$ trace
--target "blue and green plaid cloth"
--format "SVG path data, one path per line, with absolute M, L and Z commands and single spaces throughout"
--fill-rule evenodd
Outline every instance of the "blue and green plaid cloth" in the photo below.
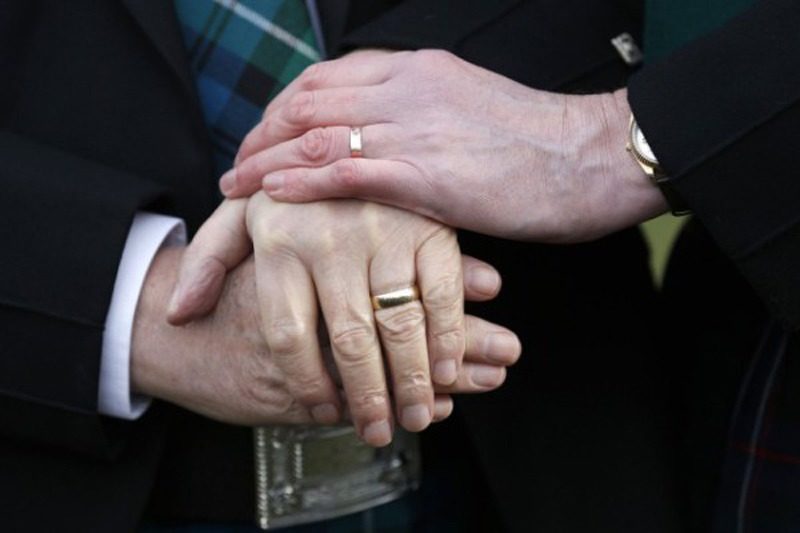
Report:
M 197 89 L 214 149 L 214 161 L 218 175 L 230 168 L 242 138 L 259 121 L 268 102 L 309 65 L 322 58 L 306 4 L 301 0 L 175 0 L 175 7 L 182 31 Z
M 771 323 L 767 328 L 741 385 L 736 405 L 732 414 L 726 451 L 724 456 L 712 526 L 714 533 L 775 532 L 800 532 L 800 393 L 800 367 L 798 363 L 798 339 L 782 329 L 777 323 Z

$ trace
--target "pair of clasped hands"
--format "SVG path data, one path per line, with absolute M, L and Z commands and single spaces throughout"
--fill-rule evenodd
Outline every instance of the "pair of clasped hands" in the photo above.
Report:
M 453 226 L 512 239 L 565 243 L 589 240 L 637 223 L 665 211 L 666 201 L 624 149 L 630 111 L 625 89 L 606 94 L 573 96 L 534 90 L 441 51 L 412 52 L 363 51 L 310 67 L 269 104 L 261 121 L 243 140 L 233 168 L 220 178 L 220 187 L 227 198 L 199 231 L 186 251 L 160 252 L 151 270 L 168 274 L 148 276 L 134 324 L 133 375 L 134 390 L 178 404 L 215 419 L 247 425 L 311 423 L 330 424 L 350 418 L 362 439 L 374 447 L 389 444 L 396 424 L 415 432 L 452 413 L 451 394 L 490 391 L 504 383 L 506 368 L 518 359 L 522 347 L 513 332 L 464 313 L 464 300 L 490 300 L 502 285 L 499 275 L 490 265 L 460 254 Z M 421 300 L 374 312 L 370 296 L 417 286 Z M 350 133 L 353 126 L 362 129 L 363 158 L 351 158 Z M 163 319 L 163 295 L 171 293 L 168 321 L 185 327 L 169 327 Z M 155 357 L 163 345 L 173 346 L 173 357 Z
M 249 425 L 312 423 L 331 424 L 350 419 L 364 442 L 377 447 L 389 444 L 397 424 L 414 433 L 448 417 L 454 408 L 450 394 L 492 391 L 505 381 L 506 368 L 518 359 L 521 349 L 517 336 L 505 328 L 464 313 L 464 300 L 479 301 L 495 298 L 502 284 L 496 269 L 478 259 L 461 255 L 454 230 L 429 218 L 406 210 L 357 199 L 337 199 L 298 204 L 276 202 L 261 190 L 260 176 L 279 169 L 318 168 L 366 162 L 350 158 L 349 124 L 336 122 L 335 113 L 347 104 L 304 101 L 315 82 L 314 67 L 291 83 L 266 109 L 262 120 L 245 138 L 233 168 L 220 182 L 228 197 L 200 229 L 180 259 L 179 275 L 168 308 L 169 322 L 186 332 L 217 320 L 220 336 L 233 330 L 256 349 L 235 350 L 221 344 L 218 355 L 230 368 L 215 362 L 175 365 L 173 381 L 150 382 L 139 389 L 218 420 Z M 420 300 L 389 308 L 373 310 L 371 296 L 409 287 L 418 287 Z M 231 381 L 240 381 L 245 373 L 253 378 L 232 386 L 207 384 L 207 371 L 229 372 Z M 247 311 L 252 319 L 225 323 L 230 306 Z M 388 141 L 373 137 L 365 127 L 365 156 Z M 175 381 L 186 381 L 185 373 L 194 374 L 194 391 L 181 392 Z M 235 191 L 224 188 L 231 174 L 242 179 Z M 245 400 L 222 401 L 214 395 L 233 395 L 237 389 Z M 305 127 L 330 112 L 325 128 Z M 255 182 L 246 177 L 260 175 Z

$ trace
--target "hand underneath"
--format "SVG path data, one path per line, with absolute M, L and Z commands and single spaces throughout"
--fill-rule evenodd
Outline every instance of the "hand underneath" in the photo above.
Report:
M 629 111 L 625 90 L 612 94 L 570 96 L 534 90 L 440 51 L 427 50 L 389 54 L 362 54 L 313 65 L 281 94 L 267 109 L 263 120 L 244 140 L 234 169 L 224 175 L 219 185 L 230 199 L 250 194 L 262 186 L 275 200 L 301 202 L 337 197 L 360 198 L 402 207 L 454 226 L 503 237 L 550 242 L 571 242 L 595 238 L 650 218 L 666 210 L 664 199 L 625 150 Z M 349 132 L 352 125 L 362 127 L 363 159 L 350 159 Z
M 468 330 L 463 311 L 464 288 L 461 257 L 453 231 L 429 219 L 399 209 L 353 200 L 340 200 L 301 205 L 275 203 L 262 193 L 250 199 L 224 202 L 195 237 L 186 254 L 180 278 L 170 310 L 171 321 L 181 324 L 212 309 L 226 274 L 249 254 L 252 239 L 256 284 L 252 297 L 260 306 L 260 330 L 275 364 L 281 368 L 288 391 L 320 423 L 335 423 L 342 411 L 337 387 L 326 369 L 316 334 L 320 307 L 331 341 L 333 355 L 345 391 L 349 412 L 361 436 L 370 444 L 381 445 L 389 442 L 395 415 L 403 427 L 414 432 L 425 428 L 434 418 L 434 392 L 472 392 L 486 390 L 470 377 L 476 368 L 464 369 L 460 363 L 467 347 L 477 351 L 480 357 L 495 355 L 494 364 L 501 366 L 513 363 L 519 354 L 519 345 L 514 335 L 500 327 L 485 325 Z M 469 291 L 473 299 L 490 299 L 499 289 L 500 278 L 489 266 L 472 259 L 466 261 L 474 289 Z M 373 312 L 369 296 L 418 284 L 422 300 Z
M 289 392 L 286 376 L 261 335 L 258 304 L 255 298 L 254 262 L 251 257 L 230 272 L 223 286 L 214 312 L 183 327 L 170 326 L 166 321 L 166 302 L 172 290 L 183 251 L 176 248 L 167 248 L 159 253 L 150 269 L 138 305 L 134 324 L 131 366 L 132 388 L 134 392 L 165 400 L 202 415 L 227 423 L 251 426 L 273 424 L 314 424 L 310 411 Z M 441 393 L 487 391 L 501 385 L 505 377 L 504 364 L 512 364 L 516 359 L 515 351 L 487 350 L 482 343 L 493 334 L 508 335 L 507 331 L 473 317 L 467 317 L 467 345 L 465 361 L 456 383 L 448 387 L 438 387 Z M 440 396 L 435 405 L 434 420 L 446 418 L 453 408 L 448 396 Z

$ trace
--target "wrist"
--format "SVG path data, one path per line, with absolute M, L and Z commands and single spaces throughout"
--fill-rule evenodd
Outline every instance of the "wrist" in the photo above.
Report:
M 179 329 L 171 326 L 166 322 L 167 303 L 176 280 L 178 268 L 185 247 L 165 247 L 157 253 L 146 276 L 136 309 L 134 319 L 131 346 L 131 390 L 135 393 L 165 399 L 164 394 L 169 390 L 167 366 L 168 359 L 165 347 L 172 345 L 171 340 Z
M 627 98 L 627 89 L 620 89 L 613 93 L 600 95 L 605 119 L 605 129 L 601 149 L 607 153 L 609 162 L 607 174 L 609 182 L 608 193 L 606 197 L 606 208 L 616 230 L 643 222 L 667 211 L 668 205 L 660 190 L 627 150 L 630 128 L 631 111 Z
M 658 190 L 626 150 L 630 113 L 625 89 L 614 93 L 586 95 L 561 95 L 563 99 L 560 135 L 556 144 L 558 152 L 554 154 L 557 165 L 554 182 L 559 186 L 550 205 L 556 210 L 547 217 L 554 221 L 552 242 L 579 242 L 592 240 L 637 224 L 655 216 L 666 209 L 665 201 Z

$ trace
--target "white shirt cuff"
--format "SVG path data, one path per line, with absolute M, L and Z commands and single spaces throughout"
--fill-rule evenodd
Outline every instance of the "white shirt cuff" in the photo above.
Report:
M 146 275 L 155 256 L 162 246 L 184 245 L 187 241 L 185 223 L 177 218 L 144 212 L 136 213 L 128 235 L 117 274 L 104 331 L 100 370 L 98 398 L 98 411 L 105 415 L 130 420 L 134 420 L 141 416 L 150 405 L 151 399 L 130 393 L 130 361 L 131 341 L 134 317 L 139 297 Z

